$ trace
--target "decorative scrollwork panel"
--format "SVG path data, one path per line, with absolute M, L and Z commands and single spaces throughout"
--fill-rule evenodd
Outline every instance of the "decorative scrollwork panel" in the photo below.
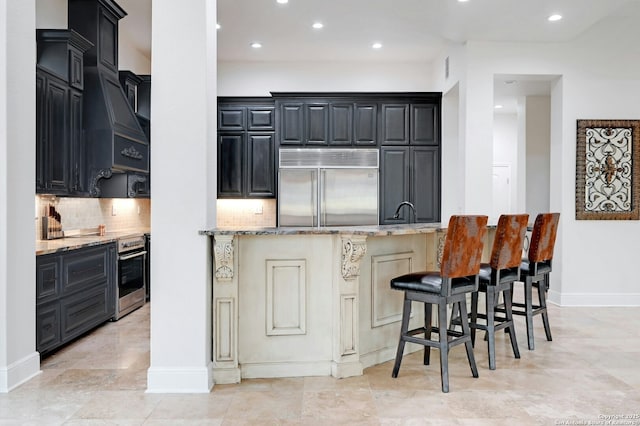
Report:
M 640 154 L 640 120 L 578 120 L 576 171 L 576 219 L 601 219 L 636 220 L 640 219 L 638 204 L 638 181 L 640 164 L 633 159 Z

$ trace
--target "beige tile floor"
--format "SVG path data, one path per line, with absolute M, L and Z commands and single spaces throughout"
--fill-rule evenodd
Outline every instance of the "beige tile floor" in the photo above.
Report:
M 441 393 L 437 350 L 433 353 L 431 366 L 422 366 L 420 353 L 405 356 L 398 379 L 390 378 L 392 361 L 366 369 L 363 376 L 339 380 L 329 377 L 316 377 L 244 380 L 238 385 L 218 385 L 207 395 L 146 394 L 146 370 L 149 365 L 149 305 L 114 323 L 109 323 L 42 361 L 42 374 L 8 394 L 0 394 L 0 425 L 336 425 L 527 425 L 606 424 L 607 416 L 625 416 L 607 424 L 640 424 L 640 308 L 571 308 L 549 307 L 554 342 L 545 341 L 540 318 L 536 318 L 536 350 L 527 351 L 524 318 L 517 317 L 518 339 L 522 356 L 519 360 L 513 359 L 507 337 L 501 332 L 497 339 L 497 370 L 490 371 L 487 365 L 486 344 L 480 341 L 475 350 L 480 377 L 472 379 L 462 346 L 454 347 L 450 354 L 450 394 Z

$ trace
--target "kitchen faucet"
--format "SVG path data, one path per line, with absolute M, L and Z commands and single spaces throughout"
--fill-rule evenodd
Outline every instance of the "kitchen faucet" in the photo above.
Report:
M 417 212 L 415 207 L 411 202 L 407 201 L 402 201 L 398 206 L 393 217 L 393 219 L 399 219 L 399 213 L 401 208 L 405 205 L 409 206 L 413 212 L 414 216 L 414 222 L 417 217 Z

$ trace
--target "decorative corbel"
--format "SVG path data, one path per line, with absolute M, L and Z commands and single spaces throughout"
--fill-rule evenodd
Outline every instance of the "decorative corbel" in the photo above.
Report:
M 360 274 L 360 262 L 366 253 L 367 250 L 366 245 L 366 237 L 357 237 L 351 236 L 351 238 L 342 238 L 342 275 L 345 280 L 355 280 Z
M 214 245 L 215 273 L 216 279 L 220 281 L 232 281 L 234 274 L 234 259 L 233 236 L 221 235 L 216 235 Z

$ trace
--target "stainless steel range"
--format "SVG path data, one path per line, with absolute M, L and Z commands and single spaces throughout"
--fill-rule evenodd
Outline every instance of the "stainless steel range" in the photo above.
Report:
M 143 234 L 129 236 L 118 238 L 118 269 L 116 293 L 116 313 L 113 319 L 117 320 L 121 318 L 125 315 L 144 305 L 146 300 L 146 260 L 147 252 L 145 249 L 145 238 Z

